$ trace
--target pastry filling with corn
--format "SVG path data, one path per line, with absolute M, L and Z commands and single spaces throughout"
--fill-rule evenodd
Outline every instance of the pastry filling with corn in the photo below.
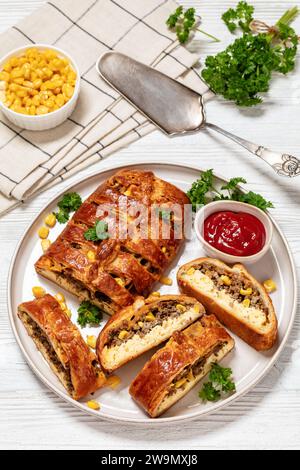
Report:
M 135 334 L 141 339 L 157 326 L 161 326 L 164 322 L 178 318 L 186 313 L 188 315 L 190 310 L 194 312 L 199 317 L 199 305 L 196 304 L 184 305 L 172 300 L 168 300 L 157 305 L 148 310 L 143 316 L 134 318 L 130 321 L 126 320 L 122 323 L 118 329 L 113 330 L 110 334 L 109 340 L 106 345 L 109 348 L 120 345 L 125 342 L 131 339 Z
M 207 354 L 199 359 L 194 363 L 187 366 L 174 378 L 168 389 L 166 394 L 165 399 L 175 394 L 184 390 L 188 386 L 193 384 L 198 376 L 202 373 L 209 360 L 210 363 L 217 362 L 218 354 L 227 343 L 225 342 L 217 345 Z
M 220 267 L 213 265 L 204 263 L 188 270 L 184 275 L 191 280 L 197 286 L 207 292 L 210 296 L 214 297 L 227 308 L 234 310 L 235 314 L 240 317 L 250 321 L 258 326 L 262 328 L 266 327 L 269 322 L 268 315 L 268 310 L 261 294 L 246 277 L 234 273 L 226 272 Z
M 13 111 L 21 114 L 30 115 L 41 115 L 50 113 L 59 109 L 73 97 L 77 76 L 69 61 L 66 57 L 60 57 L 55 50 L 40 50 L 33 47 L 27 49 L 19 56 L 12 57 L 4 64 L 0 73 L 1 99 L 6 106 Z

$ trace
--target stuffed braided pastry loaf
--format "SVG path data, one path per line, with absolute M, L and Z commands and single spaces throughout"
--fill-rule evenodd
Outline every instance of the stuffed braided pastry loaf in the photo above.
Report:
M 183 228 L 183 206 L 189 202 L 184 192 L 172 185 L 158 178 L 150 171 L 124 170 L 117 173 L 100 185 L 75 213 L 61 234 L 34 265 L 37 272 L 75 295 L 81 300 L 89 300 L 108 314 L 113 314 L 121 308 L 132 304 L 138 295 L 148 296 L 153 285 L 157 281 L 176 255 L 183 241 L 183 237 L 175 237 L 174 218 L 159 217 L 158 233 L 152 234 L 149 213 L 155 205 L 165 209 L 176 204 L 182 216 L 179 222 Z M 113 217 L 117 224 L 124 217 L 133 228 L 130 234 L 122 237 L 116 228 L 114 235 L 104 240 L 92 241 L 86 239 L 84 235 L 87 230 L 95 225 L 96 220 L 104 220 L 109 223 L 109 217 Z M 145 210 L 139 218 L 140 224 L 146 220 L 146 235 L 136 224 L 135 216 L 131 217 L 127 209 L 141 204 Z M 171 228 L 167 237 L 162 234 L 166 225 Z M 102 212 L 100 217 L 97 211 L 100 206 Z M 104 210 L 109 207 L 108 215 Z M 87 256 L 92 252 L 93 256 Z

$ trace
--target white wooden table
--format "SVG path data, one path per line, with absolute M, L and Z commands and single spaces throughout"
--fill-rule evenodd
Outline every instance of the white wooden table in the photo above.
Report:
M 287 345 L 279 360 L 268 375 L 247 395 L 222 411 L 184 425 L 172 425 L 168 430 L 148 427 L 117 424 L 99 421 L 83 414 L 65 403 L 46 388 L 32 373 L 21 354 L 13 336 L 8 320 L 6 298 L 6 287 L 8 267 L 16 245 L 26 227 L 46 202 L 59 188 L 54 188 L 36 198 L 21 209 L 15 210 L 0 220 L 0 440 L 0 448 L 41 449 L 53 448 L 118 449 L 199 449 L 236 448 L 240 449 L 259 448 L 300 448 L 300 337 L 299 304 L 297 318 Z M 287 237 L 299 270 L 300 262 L 300 178 L 292 180 L 280 179 L 261 162 L 234 144 L 208 132 L 184 138 L 168 139 L 157 132 L 82 173 L 80 177 L 108 166 L 114 161 L 127 163 L 152 159 L 159 161 L 172 158 L 176 162 L 188 162 L 200 164 L 205 168 L 213 168 L 226 177 L 239 176 L 246 177 L 252 190 L 263 193 L 265 197 L 273 201 L 276 207 L 272 212 Z M 225 122 L 228 129 L 253 141 L 300 156 L 300 132 L 299 123 L 300 101 L 300 60 L 296 71 L 291 76 L 274 78 L 271 91 L 263 107 L 240 111 L 233 105 L 217 100 L 209 104 L 208 115 L 211 121 L 221 125 Z M 195 6 L 203 17 L 206 29 L 225 40 L 221 45 L 210 43 L 203 37 L 198 36 L 192 46 L 201 56 L 221 50 L 230 37 L 220 20 L 221 13 L 236 2 L 217 0 L 187 0 L 180 3 L 189 6 Z M 0 0 L 0 29 L 4 30 L 43 3 L 41 0 Z M 271 22 L 281 15 L 284 2 L 287 7 L 300 3 L 294 0 L 284 1 L 250 0 L 257 8 L 257 17 Z M 79 176 L 62 184 L 68 185 Z M 300 19 L 296 24 L 300 33 Z

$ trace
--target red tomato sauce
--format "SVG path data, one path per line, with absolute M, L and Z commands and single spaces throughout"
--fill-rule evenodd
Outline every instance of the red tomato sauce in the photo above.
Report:
M 265 228 L 261 221 L 256 217 L 250 214 L 243 212 L 222 211 L 211 214 L 204 222 L 204 239 L 211 245 L 217 249 L 225 253 L 236 256 L 251 256 L 262 250 L 266 240 L 266 233 Z

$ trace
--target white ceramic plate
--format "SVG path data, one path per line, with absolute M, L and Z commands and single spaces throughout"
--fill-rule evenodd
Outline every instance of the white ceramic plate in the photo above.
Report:
M 110 169 L 89 177 L 58 194 L 44 209 L 27 229 L 16 250 L 11 266 L 8 283 L 8 302 L 11 324 L 18 343 L 28 363 L 34 372 L 46 385 L 63 399 L 87 413 L 109 420 L 139 423 L 167 423 L 186 420 L 205 415 L 227 405 L 249 390 L 267 373 L 278 357 L 286 342 L 294 320 L 297 292 L 294 263 L 287 243 L 279 228 L 274 221 L 274 234 L 271 249 L 258 263 L 250 267 L 250 271 L 259 280 L 273 278 L 279 288 L 272 296 L 278 318 L 279 328 L 279 340 L 275 347 L 267 352 L 257 352 L 237 337 L 235 350 L 223 360 L 223 365 L 232 367 L 237 389 L 236 393 L 226 399 L 213 403 L 203 404 L 198 397 L 202 381 L 181 400 L 159 419 L 152 420 L 133 402 L 128 393 L 128 386 L 153 352 L 148 353 L 124 366 L 117 373 L 121 379 L 121 383 L 117 389 L 104 388 L 95 393 L 93 398 L 101 403 L 100 411 L 93 411 L 86 406 L 86 400 L 77 402 L 70 398 L 52 372 L 28 336 L 16 313 L 18 304 L 32 298 L 32 286 L 41 285 L 50 293 L 54 294 L 61 289 L 49 281 L 37 276 L 33 267 L 34 263 L 42 253 L 37 231 L 43 223 L 45 215 L 56 209 L 57 203 L 63 193 L 71 190 L 80 193 L 84 200 L 102 182 L 122 166 L 115 166 Z M 148 169 L 153 171 L 157 176 L 166 180 L 186 191 L 194 180 L 198 178 L 200 169 L 168 163 L 164 164 L 152 163 L 129 166 L 131 168 Z M 176 273 L 179 266 L 204 254 L 197 239 L 195 235 L 187 242 L 185 248 L 166 274 L 174 280 L 171 287 L 159 285 L 156 289 L 163 293 L 177 293 Z M 78 300 L 70 294 L 66 293 L 66 300 L 73 313 L 72 320 L 76 322 Z M 49 237 L 53 242 L 63 227 L 57 223 L 51 231 Z M 100 328 L 86 328 L 82 330 L 84 337 L 88 334 L 97 334 L 105 322 L 105 318 Z M 219 185 L 225 182 L 219 177 Z

